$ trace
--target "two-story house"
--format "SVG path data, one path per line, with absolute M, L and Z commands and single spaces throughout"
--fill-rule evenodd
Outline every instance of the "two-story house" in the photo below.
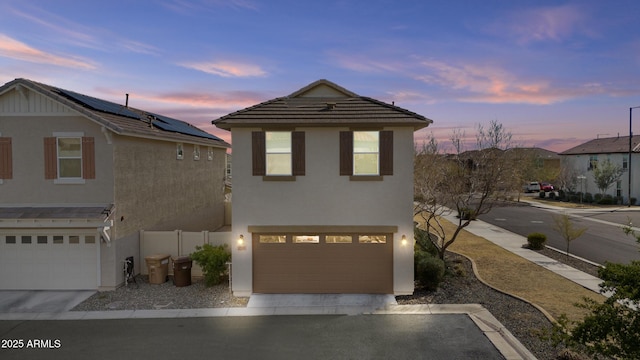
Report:
M 622 197 L 624 203 L 628 205 L 629 195 L 629 184 L 631 184 L 630 197 L 640 199 L 640 156 L 639 152 L 640 142 L 640 135 L 634 135 L 632 139 L 631 147 L 632 151 L 631 161 L 629 157 L 629 136 L 623 136 L 594 139 L 559 153 L 562 158 L 562 165 L 574 168 L 581 177 L 577 183 L 577 191 L 595 193 L 599 192 L 594 180 L 593 171 L 603 161 L 608 160 L 622 168 L 624 172 L 621 178 L 608 190 L 607 194 L 617 197 Z
M 226 142 L 180 120 L 129 107 L 124 95 L 122 105 L 24 79 L 17 79 L 0 87 L 0 289 L 113 289 L 123 283 L 124 259 L 133 255 L 137 273 L 144 264 L 140 256 L 139 231 L 143 229 L 156 230 L 213 230 L 224 225 L 224 190 Z
M 353 293 L 412 294 L 414 289 L 413 258 L 413 183 L 414 131 L 429 125 L 432 121 L 420 115 L 390 104 L 356 94 L 326 80 L 319 80 L 287 96 L 274 99 L 230 114 L 213 121 L 217 127 L 231 131 L 233 148 L 233 196 L 232 235 L 237 241 L 232 248 L 232 290 L 235 295 L 245 296 L 255 293 Z

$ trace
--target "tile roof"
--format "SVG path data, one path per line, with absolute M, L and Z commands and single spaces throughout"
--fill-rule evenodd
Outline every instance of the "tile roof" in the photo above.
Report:
M 569 149 L 562 152 L 558 155 L 568 155 L 591 154 L 629 153 L 629 136 L 620 136 L 618 137 L 594 139 Z M 638 152 L 640 143 L 640 135 L 634 135 L 632 138 L 632 146 L 633 152 Z
M 356 126 L 360 125 L 371 126 L 410 126 L 417 130 L 427 126 L 434 121 L 423 116 L 405 109 L 367 97 L 357 95 L 327 80 L 319 80 L 287 96 L 276 98 L 232 113 L 212 121 L 217 127 L 228 130 L 234 127 L 248 127 L 268 125 L 285 127 L 298 126 Z M 317 91 L 321 87 L 330 89 L 333 93 Z
M 163 130 L 161 126 L 167 127 L 165 123 L 155 117 L 166 119 L 166 117 L 141 110 L 113 103 L 26 79 L 16 79 L 0 87 L 0 95 L 14 88 L 23 87 L 63 104 L 116 133 L 121 135 L 150 138 L 179 142 L 195 143 L 209 146 L 222 147 L 226 148 L 231 146 L 221 139 L 205 132 L 188 123 L 175 119 L 168 118 L 180 125 L 179 131 Z M 113 111 L 120 107 L 120 111 Z

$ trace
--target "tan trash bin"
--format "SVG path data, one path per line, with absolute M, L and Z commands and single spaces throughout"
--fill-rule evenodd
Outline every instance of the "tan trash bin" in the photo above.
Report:
M 149 280 L 149 284 L 161 284 L 167 281 L 169 261 L 170 255 L 157 254 L 144 257 L 148 268 Z

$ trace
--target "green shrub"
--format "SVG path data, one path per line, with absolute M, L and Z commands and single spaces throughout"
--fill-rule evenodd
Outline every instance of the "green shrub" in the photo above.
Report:
M 631 198 L 631 205 L 635 205 L 637 200 L 635 197 L 631 197 L 630 200 Z
M 527 237 L 527 241 L 530 249 L 535 250 L 541 250 L 544 248 L 547 238 L 545 234 L 534 232 L 535 233 L 530 233 Z
M 423 251 L 433 256 L 438 256 L 438 250 L 437 248 L 431 239 L 427 231 L 414 227 L 415 251 Z
M 418 282 L 428 290 L 436 290 L 443 278 L 445 273 L 445 266 L 444 261 L 437 257 L 422 251 L 416 251 L 414 256 L 415 266 L 415 277 Z
M 601 199 L 596 202 L 600 205 L 612 205 L 614 204 L 614 200 L 612 195 L 606 194 L 605 196 L 601 197 Z
M 460 211 L 458 216 L 462 219 L 465 220 L 476 220 L 476 215 L 477 217 L 475 210 L 470 208 L 462 208 Z
M 549 199 L 554 200 L 556 199 L 556 193 L 554 191 L 550 191 L 552 192 L 549 192 Z
M 191 259 L 197 263 L 202 269 L 204 276 L 206 286 L 211 286 L 219 284 L 222 282 L 224 274 L 227 268 L 227 263 L 231 258 L 231 254 L 228 250 L 228 245 L 213 246 L 209 244 L 205 244 L 202 246 L 196 246 L 196 251 L 191 254 Z
M 542 198 L 546 197 L 545 196 L 545 192 L 544 191 L 540 191 L 539 193 L 539 197 Z
M 588 192 L 584 194 L 584 199 L 582 200 L 586 203 L 592 203 L 594 202 L 594 198 L 592 194 Z M 595 195 L 598 196 L 599 194 Z

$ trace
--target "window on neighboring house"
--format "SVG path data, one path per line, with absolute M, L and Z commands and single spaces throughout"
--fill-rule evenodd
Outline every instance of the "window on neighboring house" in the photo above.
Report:
M 628 155 L 623 155 L 622 163 L 622 167 L 623 171 L 626 171 L 628 168 Z
M 95 179 L 95 146 L 93 137 L 85 137 L 81 135 L 69 134 L 60 134 L 59 136 L 44 138 L 45 162 L 45 179 L 61 180 L 61 183 L 86 179 Z
M 593 170 L 597 168 L 598 160 L 598 159 L 597 155 L 590 155 L 589 164 L 589 170 Z
M 226 175 L 228 179 L 231 179 L 232 177 L 232 166 L 231 155 L 229 154 L 225 154 L 226 168 Z
M 305 133 L 298 131 L 289 132 L 287 131 L 268 131 L 264 132 L 252 132 L 252 155 L 253 175 L 258 176 L 300 176 L 305 175 Z
M 194 160 L 200 160 L 200 146 L 198 145 L 194 145 L 193 156 Z
M 622 180 L 617 180 L 616 183 L 616 197 L 621 197 L 622 195 Z
M 369 176 L 393 175 L 393 131 L 342 131 L 340 134 L 340 175 Z
M 214 156 L 213 148 L 212 147 L 208 147 L 207 152 L 207 159 L 208 161 L 212 161 Z
M 184 157 L 184 148 L 182 143 L 177 143 L 176 146 L 176 157 L 178 160 L 182 160 Z
M 2 180 L 7 179 L 12 179 L 12 145 L 10 137 L 0 137 L 0 184 L 2 184 Z

